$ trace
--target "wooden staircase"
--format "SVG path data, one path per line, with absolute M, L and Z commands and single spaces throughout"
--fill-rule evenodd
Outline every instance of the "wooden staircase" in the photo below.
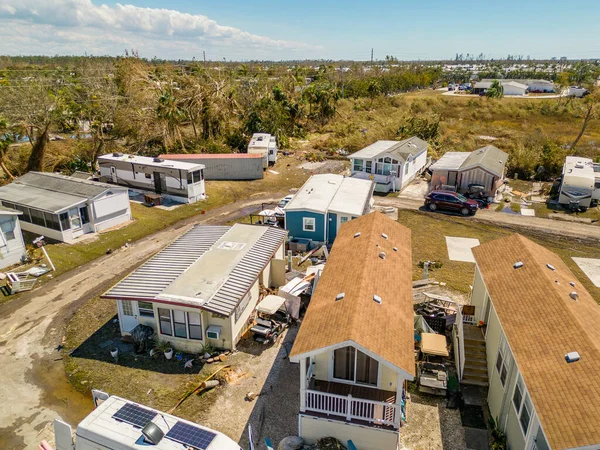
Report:
M 485 339 L 482 330 L 478 326 L 464 324 L 464 339 L 465 361 L 462 383 L 467 385 L 488 386 L 488 380 Z

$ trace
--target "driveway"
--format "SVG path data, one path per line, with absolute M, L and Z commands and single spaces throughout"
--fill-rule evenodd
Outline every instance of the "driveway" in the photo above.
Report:
M 41 288 L 0 306 L 0 364 L 3 380 L 0 386 L 0 397 L 3 403 L 0 412 L 0 449 L 37 448 L 40 432 L 48 422 L 60 417 L 73 424 L 78 423 L 92 408 L 91 399 L 76 392 L 65 378 L 63 364 L 57 349 L 62 342 L 64 326 L 80 306 L 106 289 L 124 275 L 135 268 L 169 243 L 198 223 L 221 224 L 247 215 L 264 202 L 275 202 L 287 193 L 277 193 L 237 202 L 210 211 L 204 215 L 193 217 L 134 243 L 127 249 L 121 249 L 91 262 L 59 277 Z
M 600 227 L 598 226 L 581 223 L 574 223 L 554 220 L 545 218 L 506 214 L 490 210 L 483 209 L 478 211 L 476 215 L 472 217 L 465 218 L 465 220 L 469 220 L 493 223 L 506 228 L 523 229 L 590 240 L 600 240 Z M 390 206 L 407 210 L 420 210 L 423 206 L 423 201 L 415 200 L 408 198 L 395 198 L 391 197 L 376 201 L 376 206 Z M 430 214 L 444 214 L 439 212 Z

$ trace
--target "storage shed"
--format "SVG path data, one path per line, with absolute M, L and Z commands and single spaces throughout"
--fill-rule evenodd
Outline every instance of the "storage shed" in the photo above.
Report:
M 58 241 L 71 242 L 84 234 L 93 233 L 110 228 L 131 220 L 131 214 L 127 189 L 107 184 L 75 178 L 55 173 L 29 172 L 7 185 L 0 187 L 0 198 L 3 206 L 21 211 L 20 221 L 23 230 L 50 238 Z
M 117 153 L 113 153 L 98 157 L 98 163 L 102 180 L 114 184 L 140 190 L 153 192 L 178 203 L 193 203 L 206 198 L 204 180 L 204 165 L 177 161 L 168 161 L 164 159 Z
M 248 153 L 232 153 L 230 154 L 162 154 L 159 158 L 171 161 L 183 162 L 193 164 L 201 164 L 205 166 L 204 173 L 205 180 L 254 180 L 264 178 L 263 157 L 261 154 Z
M 471 152 L 447 152 L 436 162 L 429 169 L 432 175 L 431 184 L 431 190 L 438 190 L 446 186 L 452 186 L 459 192 L 465 192 L 469 190 L 469 186 L 475 184 L 484 186 L 484 195 L 494 196 L 498 188 L 502 185 L 505 172 L 505 164 L 509 155 L 491 144 Z

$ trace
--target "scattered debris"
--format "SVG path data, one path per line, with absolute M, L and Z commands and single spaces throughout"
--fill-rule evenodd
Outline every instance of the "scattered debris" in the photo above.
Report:
M 255 400 L 260 394 L 261 393 L 248 392 L 245 397 L 245 400 L 250 402 Z
M 170 415 L 189 397 L 193 394 L 198 394 L 206 389 L 215 387 L 219 384 L 218 380 L 214 380 L 217 384 L 209 383 L 219 372 L 232 366 L 226 365 L 221 367 L 214 372 L 208 377 L 200 383 L 197 387 L 186 392 L 180 399 L 174 407 L 167 411 Z

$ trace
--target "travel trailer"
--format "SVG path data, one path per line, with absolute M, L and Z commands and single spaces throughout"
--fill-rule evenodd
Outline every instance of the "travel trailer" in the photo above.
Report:
M 269 164 L 275 164 L 277 160 L 277 155 L 278 151 L 276 137 L 266 133 L 254 133 L 249 143 L 247 153 L 250 154 L 259 154 L 263 155 L 263 166 L 266 170 Z
M 234 441 L 222 433 L 116 396 L 110 396 L 104 392 L 93 390 L 92 392 L 96 408 L 77 426 L 74 443 L 71 426 L 57 418 L 54 423 L 56 450 L 130 450 L 150 447 L 156 450 L 178 450 L 190 448 L 198 450 L 243 450 Z M 54 450 L 45 440 L 39 448 L 45 450 Z
M 587 208 L 595 206 L 600 198 L 600 164 L 594 163 L 591 159 L 572 156 L 568 156 L 563 167 L 563 172 L 559 198 L 559 204 L 572 209 L 585 211 Z

